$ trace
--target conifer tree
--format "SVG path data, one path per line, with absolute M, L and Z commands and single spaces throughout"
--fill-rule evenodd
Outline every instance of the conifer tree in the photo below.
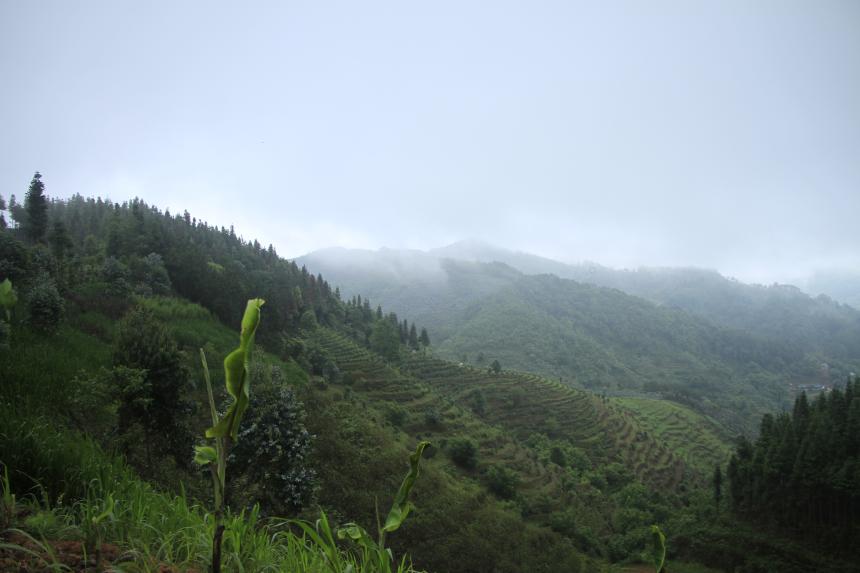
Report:
M 416 327 L 413 322 L 409 331 L 409 344 L 410 348 L 418 350 L 419 346 L 419 341 Z
M 44 194 L 44 184 L 41 180 L 41 174 L 37 171 L 34 175 L 25 198 L 26 223 L 24 227 L 25 234 L 30 241 L 35 242 L 41 241 L 45 236 L 47 229 L 48 220 L 47 209 L 47 200 Z

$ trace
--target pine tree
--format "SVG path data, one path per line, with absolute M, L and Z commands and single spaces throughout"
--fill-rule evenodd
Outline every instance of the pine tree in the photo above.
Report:
M 5 200 L 1 194 L 0 196 L 0 230 L 7 228 L 7 223 L 5 217 L 6 204 Z
M 419 341 L 416 327 L 414 323 L 410 326 L 409 335 L 409 340 L 408 340 L 410 348 L 417 350 L 419 347 Z
M 430 339 L 427 331 L 426 328 L 422 328 L 421 331 L 419 339 L 422 346 L 426 347 L 430 346 Z
M 57 259 L 63 259 L 66 253 L 72 249 L 73 243 L 64 225 L 61 220 L 55 220 L 50 233 L 49 232 L 48 240 L 54 254 Z
M 45 236 L 47 229 L 48 222 L 47 207 L 48 209 L 47 200 L 44 194 L 44 184 L 41 180 L 41 174 L 37 171 L 34 175 L 25 198 L 26 223 L 24 228 L 25 234 L 30 241 L 35 242 L 41 241 Z

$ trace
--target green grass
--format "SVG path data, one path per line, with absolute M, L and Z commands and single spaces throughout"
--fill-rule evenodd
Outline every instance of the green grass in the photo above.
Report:
M 42 519 L 50 525 L 32 533 L 50 538 L 86 538 L 92 515 L 100 512 L 107 497 L 115 500 L 113 516 L 104 523 L 103 538 L 120 547 L 125 555 L 120 566 L 123 571 L 155 572 L 163 563 L 185 568 L 206 568 L 209 562 L 214 521 L 205 508 L 185 496 L 164 493 L 141 481 L 120 461 L 107 455 L 90 440 L 70 433 L 57 431 L 50 422 L 37 418 L 23 419 L 7 407 L 0 410 L 0 458 L 10 470 L 14 485 L 30 494 L 26 501 L 33 513 L 51 513 L 56 519 Z M 225 516 L 226 529 L 223 548 L 224 570 L 229 571 L 262 572 L 299 571 L 378 571 L 376 567 L 364 561 L 360 556 L 338 547 L 330 536 L 313 537 L 300 532 L 286 520 L 262 520 L 258 507 Z M 311 529 L 324 531 L 329 527 L 324 515 Z M 406 560 L 396 570 L 411 570 Z

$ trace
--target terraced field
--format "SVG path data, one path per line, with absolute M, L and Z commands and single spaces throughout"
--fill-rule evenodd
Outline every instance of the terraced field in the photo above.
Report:
M 416 438 L 427 439 L 442 448 L 456 438 L 468 438 L 478 445 L 478 466 L 473 470 L 451 467 L 451 471 L 461 471 L 479 481 L 484 470 L 493 465 L 502 465 L 516 472 L 519 479 L 518 494 L 527 497 L 547 496 L 577 506 L 577 493 L 564 486 L 564 470 L 556 465 L 541 462 L 534 451 L 526 446 L 508 431 L 476 416 L 471 410 L 419 378 L 386 365 L 384 361 L 339 333 L 319 328 L 316 337 L 321 345 L 351 379 L 348 391 L 365 403 L 369 410 L 382 407 L 382 416 L 387 405 L 401 409 L 408 414 L 398 428 Z M 599 515 L 596 507 L 589 519 L 598 527 L 605 526 L 605 517 Z
M 596 396 L 532 374 L 510 371 L 504 371 L 498 374 L 413 353 L 403 368 L 454 401 L 468 403 L 475 392 L 480 391 L 486 401 L 483 417 L 523 439 L 533 432 L 546 433 L 550 438 L 568 440 L 572 444 L 585 450 L 593 461 L 600 463 L 620 461 L 639 478 L 658 487 L 676 488 L 687 474 L 686 464 L 666 447 L 648 436 L 628 412 L 612 408 L 611 404 Z
M 714 421 L 684 406 L 667 401 L 641 398 L 611 398 L 609 402 L 610 408 L 634 418 L 639 426 L 651 436 L 680 456 L 690 466 L 709 476 L 716 464 L 725 464 L 731 453 L 731 436 Z
M 343 370 L 352 377 L 354 390 L 374 401 L 392 402 L 410 413 L 405 429 L 429 438 L 441 430 L 425 421 L 427 411 L 433 410 L 439 414 L 446 439 L 457 435 L 480 436 L 482 450 L 487 451 L 494 460 L 522 468 L 524 485 L 546 488 L 560 479 L 555 464 L 538 464 L 531 450 L 521 445 L 534 434 L 540 433 L 582 449 L 596 465 L 619 461 L 642 480 L 660 488 L 676 488 L 690 473 L 685 462 L 647 432 L 629 411 L 597 396 L 531 374 L 509 371 L 493 374 L 485 370 L 460 365 L 417 352 L 406 357 L 399 369 L 388 366 L 382 360 L 342 335 L 321 328 L 318 334 L 319 341 Z

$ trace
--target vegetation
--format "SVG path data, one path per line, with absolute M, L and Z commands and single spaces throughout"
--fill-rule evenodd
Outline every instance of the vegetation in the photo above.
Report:
M 797 398 L 792 412 L 764 416 L 756 442 L 741 438 L 728 465 L 727 474 L 733 510 L 746 519 L 773 526 L 839 550 L 860 547 L 860 522 L 857 515 L 860 510 L 860 467 L 857 460 L 860 455 L 860 382 L 849 381 L 844 391 L 837 389 L 818 397 L 810 404 L 804 393 Z
M 841 383 L 850 372 L 860 371 L 860 313 L 823 298 L 813 299 L 790 287 L 744 285 L 711 272 L 690 269 L 619 271 L 593 266 L 571 266 L 529 255 L 484 247 L 454 246 L 436 253 L 397 252 L 363 253 L 364 265 L 350 264 L 350 252 L 321 252 L 302 257 L 302 262 L 336 282 L 347 292 L 360 292 L 427 325 L 434 336 L 437 355 L 450 359 L 483 355 L 488 365 L 496 359 L 506 368 L 532 372 L 576 386 L 611 395 L 646 397 L 677 402 L 728 426 L 732 433 L 753 433 L 762 414 L 790 406 L 790 385 Z M 392 267 L 404 270 L 396 274 L 386 271 Z
M 2 488 L 3 518 L 12 529 L 0 535 L 0 568 L 11 559 L 31 570 L 98 567 L 137 571 L 221 569 L 251 571 L 411 571 L 414 567 L 438 572 L 607 571 L 651 563 L 655 523 L 666 536 L 665 569 L 704 572 L 707 566 L 755 571 L 763 562 L 789 572 L 796 565 L 849 571 L 845 561 L 824 555 L 778 523 L 763 529 L 742 511 L 727 512 L 714 494 L 714 469 L 728 460 L 730 432 L 704 411 L 718 402 L 669 402 L 640 397 L 608 397 L 570 386 L 569 381 L 518 371 L 515 360 L 488 347 L 468 352 L 480 365 L 441 360 L 423 328 L 357 296 L 342 300 L 326 281 L 233 232 L 155 210 L 138 201 L 120 205 L 76 197 L 67 202 L 47 202 L 49 248 L 14 227 L 0 233 L 0 293 L 9 350 L 0 349 L 0 459 L 8 476 Z M 51 281 L 63 309 L 51 328 L 38 327 L 29 308 L 32 293 Z M 642 308 L 642 321 L 656 316 L 651 307 L 623 299 L 629 313 Z M 196 449 L 198 465 L 190 464 L 195 434 L 210 440 Z M 511 269 L 496 267 L 497 279 L 506 281 Z M 406 456 L 410 461 L 406 479 L 398 481 Z M 207 368 L 207 361 L 224 362 L 225 370 Z M 240 345 L 236 349 L 235 326 L 241 324 Z M 25 304 L 14 307 L 13 291 Z

